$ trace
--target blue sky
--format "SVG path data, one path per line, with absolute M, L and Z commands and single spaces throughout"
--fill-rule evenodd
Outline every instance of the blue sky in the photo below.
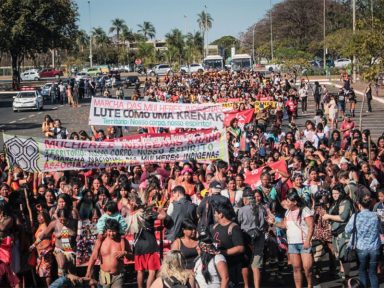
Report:
M 197 14 L 204 10 L 207 5 L 207 12 L 211 14 L 213 21 L 212 29 L 208 33 L 208 38 L 210 42 L 225 35 L 231 35 L 238 38 L 240 32 L 244 32 L 251 25 L 263 17 L 270 7 L 270 0 L 160 0 L 91 0 L 91 19 L 92 27 L 102 27 L 107 33 L 110 27 L 112 19 L 121 18 L 125 20 L 127 25 L 134 31 L 138 29 L 137 25 L 141 24 L 145 21 L 150 21 L 156 27 L 156 39 L 163 39 L 165 34 L 174 28 L 178 28 L 184 33 L 198 31 Z M 89 31 L 90 24 L 88 0 L 74 0 L 78 5 L 80 15 L 78 24 L 80 28 Z M 279 0 L 272 0 L 272 4 L 279 2 Z

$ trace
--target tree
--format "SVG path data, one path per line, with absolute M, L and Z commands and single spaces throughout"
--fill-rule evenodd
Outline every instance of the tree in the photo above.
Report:
M 211 29 L 212 27 L 213 19 L 210 14 L 206 12 L 203 10 L 200 14 L 196 15 L 198 16 L 197 22 L 199 26 L 199 27 L 203 33 L 203 38 L 205 43 L 207 37 L 206 36 L 207 31 Z
M 318 53 L 322 58 L 323 48 L 319 45 L 323 40 L 323 1 L 313 0 L 284 0 L 274 5 L 264 18 L 250 26 L 240 37 L 242 45 L 251 51 L 253 43 L 253 31 L 254 33 L 255 45 L 256 51 L 259 46 L 267 46 L 270 41 L 270 23 L 270 14 L 272 15 L 273 23 L 273 41 L 274 47 L 283 46 L 286 48 L 292 48 L 297 50 L 306 51 L 310 48 L 313 52 Z M 350 0 L 340 1 L 330 0 L 326 0 L 326 21 L 325 25 L 326 29 L 326 36 L 340 29 L 344 29 L 350 27 L 352 23 Z
M 154 52 L 155 50 L 153 45 L 149 43 L 144 42 L 140 42 L 138 45 L 138 51 L 137 56 L 142 59 L 144 64 L 148 64 L 153 62 L 152 61 L 154 57 Z
M 234 37 L 232 36 L 224 36 L 220 38 L 211 43 L 214 45 L 218 45 L 219 47 L 224 49 L 224 56 L 223 54 L 224 59 L 228 58 L 230 56 L 231 52 L 231 48 L 234 47 L 235 47 L 237 51 L 240 47 L 240 41 Z
M 37 53 L 46 53 L 51 49 L 66 48 L 70 48 L 74 43 L 73 39 L 76 39 L 77 29 L 76 21 L 78 16 L 76 3 L 70 0 L 62 0 L 38 1 L 4 0 L 0 2 L 0 33 L 1 37 L 0 44 L 0 51 L 7 52 L 11 55 L 14 80 L 18 84 L 20 80 L 19 73 L 19 68 L 24 57 L 33 55 Z
M 89 45 L 90 41 L 89 35 L 83 30 L 78 31 L 76 41 L 76 42 L 78 46 L 80 51 L 83 52 L 84 52 L 84 48 Z
M 175 28 L 165 35 L 166 41 L 169 50 L 170 49 L 174 48 L 175 53 L 178 58 L 179 66 L 180 64 L 184 54 L 184 48 L 185 44 L 184 41 L 184 37 L 185 37 L 179 29 Z
M 116 40 L 118 44 L 120 37 L 120 31 L 126 27 L 127 27 L 124 20 L 122 19 L 117 18 L 113 20 L 112 21 L 112 25 L 109 30 L 109 33 L 112 33 L 116 31 Z
M 204 11 L 201 12 L 201 13 L 197 15 L 198 17 L 197 22 L 199 26 L 199 28 L 203 31 L 207 31 L 211 29 L 212 27 L 213 19 L 210 14 Z
M 187 61 L 187 62 L 191 63 L 192 62 L 196 62 L 197 60 L 202 58 L 204 46 L 204 41 L 203 37 L 200 32 L 195 32 L 194 34 L 189 32 L 186 36 L 186 42 L 185 44 L 188 52 Z
M 142 34 L 147 41 L 149 36 L 150 40 L 151 39 L 155 38 L 156 32 L 155 28 L 152 23 L 148 21 L 144 21 L 142 25 L 138 25 L 139 29 L 138 32 Z
M 94 28 L 92 32 L 93 38 L 93 39 L 95 42 L 96 46 L 100 47 L 101 46 L 109 45 L 110 44 L 110 40 L 106 33 L 101 27 L 96 27 L 98 28 Z

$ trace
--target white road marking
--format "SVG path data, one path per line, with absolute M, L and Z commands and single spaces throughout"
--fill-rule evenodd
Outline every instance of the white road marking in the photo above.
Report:
M 43 113 L 44 112 L 38 112 L 39 115 Z
M 26 119 L 27 118 L 22 118 L 18 119 L 18 121 L 22 121 Z
M 35 116 L 34 114 L 30 115 L 29 114 L 29 118 L 31 118 Z
M 51 109 L 58 109 L 58 107 L 56 106 Z
M 13 121 L 9 122 L 9 124 L 12 124 L 16 122 L 17 121 Z

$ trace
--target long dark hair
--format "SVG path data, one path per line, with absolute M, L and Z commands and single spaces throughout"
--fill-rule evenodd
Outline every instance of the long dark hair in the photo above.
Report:
M 339 207 L 342 201 L 345 200 L 349 200 L 349 198 L 344 189 L 343 185 L 340 183 L 338 184 L 337 184 L 333 187 L 332 187 L 331 191 L 334 190 L 338 191 L 340 195 L 337 201 L 334 201 L 332 206 L 331 209 L 331 215 L 339 215 Z
M 212 276 L 208 270 L 208 266 L 211 260 L 219 253 L 216 247 L 213 243 L 213 239 L 208 231 L 204 231 L 204 233 L 201 233 L 199 237 L 199 244 L 200 250 L 201 252 L 199 257 L 200 257 L 202 265 L 202 269 L 201 271 L 206 283 L 211 283 L 212 281 Z
M 291 201 L 292 202 L 296 202 L 296 206 L 299 208 L 299 212 L 298 217 L 297 219 L 301 219 L 303 208 L 304 210 L 305 204 L 303 200 L 300 196 L 295 188 L 290 188 L 288 191 L 287 195 L 287 199 Z

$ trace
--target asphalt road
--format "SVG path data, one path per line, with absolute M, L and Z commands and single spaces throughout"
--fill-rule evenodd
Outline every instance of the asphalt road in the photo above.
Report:
M 367 113 L 367 103 L 364 103 L 362 114 L 362 129 L 370 129 L 371 133 L 372 140 L 376 142 L 378 138 L 384 133 L 384 104 L 374 100 L 372 100 L 372 113 Z M 315 115 L 315 105 L 314 98 L 310 92 L 308 99 L 308 110 L 306 115 L 303 115 L 301 111 L 301 103 L 299 103 L 299 111 L 298 113 L 299 117 L 296 122 L 299 127 L 304 127 L 305 121 L 309 120 L 313 120 Z M 352 119 L 355 123 L 357 129 L 359 126 L 359 118 L 361 109 L 362 101 L 362 97 L 356 94 L 357 104 L 356 103 L 355 115 Z M 327 89 L 332 93 L 337 93 L 339 89 L 332 86 L 327 86 Z M 338 123 L 338 128 L 340 128 L 342 119 L 340 117 Z M 349 107 L 347 102 L 346 105 L 346 111 L 348 112 Z
M 62 125 L 68 129 L 69 133 L 82 130 L 84 130 L 91 136 L 91 130 L 88 124 L 88 120 L 90 104 L 90 98 L 86 98 L 80 101 L 80 105 L 76 108 L 72 108 L 68 105 L 44 103 L 44 111 L 28 110 L 17 112 L 13 112 L 12 108 L 12 104 L 14 93 L 7 94 L 3 93 L 0 96 L 0 131 L 4 133 L 20 135 L 26 136 L 43 137 L 41 130 L 41 126 L 43 122 L 45 115 L 49 115 L 54 119 L 61 119 Z M 132 87 L 128 89 L 124 89 L 124 95 L 131 97 L 134 90 Z M 3 137 L 1 135 L 0 144 L 1 148 L 3 145 Z M 116 90 L 111 89 L 112 96 Z M 99 96 L 100 92 L 96 95 Z

